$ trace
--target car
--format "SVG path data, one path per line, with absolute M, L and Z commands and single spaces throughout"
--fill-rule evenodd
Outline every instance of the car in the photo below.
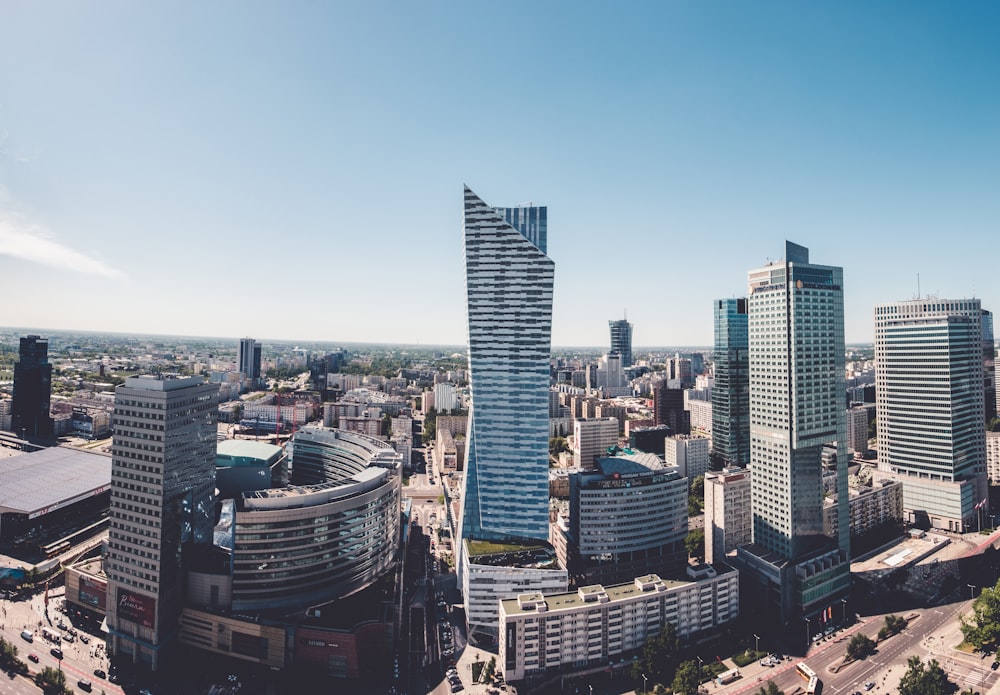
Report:
M 997 670 L 1000 665 L 1000 661 L 993 661 L 991 665 L 991 670 Z
M 81 679 L 77 682 L 77 686 L 82 690 L 89 692 L 92 690 L 92 682 L 87 679 Z
M 60 660 L 63 659 L 63 654 L 62 650 L 56 647 L 50 648 L 50 654 L 54 657 Z
M 65 641 L 70 643 L 74 642 L 76 638 L 71 634 L 66 634 L 61 638 Z
M 31 661 L 35 663 L 39 663 L 39 657 L 37 654 L 33 653 L 28 653 L 27 658 Z
M 95 676 L 102 679 L 106 679 L 107 675 L 105 671 L 99 668 L 95 668 L 93 672 L 94 676 Z
M 865 691 L 869 691 L 875 687 L 875 683 L 873 681 L 869 681 L 864 684 Z
M 79 637 L 80 641 L 85 644 L 89 644 L 90 640 L 88 636 L 84 634 L 80 634 Z
M 23 630 L 21 633 L 21 638 L 28 642 L 33 642 L 33 633 L 28 630 Z

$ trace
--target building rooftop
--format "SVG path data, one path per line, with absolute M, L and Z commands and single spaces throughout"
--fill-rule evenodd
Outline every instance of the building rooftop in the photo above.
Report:
M 53 447 L 0 460 L 0 513 L 19 513 L 34 518 L 110 490 L 112 461 L 111 456 L 68 447 Z
M 282 455 L 283 451 L 282 447 L 259 441 L 230 439 L 221 441 L 217 444 L 217 465 L 224 466 L 236 466 L 262 462 L 269 463 Z

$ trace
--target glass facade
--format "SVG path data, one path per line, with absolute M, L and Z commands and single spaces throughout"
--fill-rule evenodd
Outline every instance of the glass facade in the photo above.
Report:
M 491 208 L 466 187 L 464 193 L 464 228 L 471 402 L 460 531 L 462 539 L 500 540 L 511 537 L 548 540 L 548 441 L 549 371 L 554 263 L 545 255 L 546 233 L 546 208 Z
M 712 456 L 716 467 L 748 467 L 750 458 L 749 407 L 748 317 L 746 298 L 716 300 L 714 304 L 714 333 L 715 381 L 712 393 Z
M 633 365 L 632 344 L 633 325 L 625 319 L 609 321 L 610 337 L 610 352 L 621 355 L 623 369 Z

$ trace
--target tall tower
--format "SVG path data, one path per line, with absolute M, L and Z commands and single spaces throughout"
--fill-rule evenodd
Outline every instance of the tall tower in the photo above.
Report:
M 250 381 L 256 386 L 260 380 L 261 374 L 261 346 L 252 338 L 245 338 L 240 340 L 239 346 L 238 363 L 239 371 L 243 373 L 246 379 Z
M 749 466 L 750 455 L 749 410 L 749 358 L 747 298 L 717 300 L 714 304 L 714 386 L 712 392 L 712 457 L 716 468 L 731 467 L 745 468 Z
M 46 441 L 53 439 L 54 427 L 50 412 L 52 365 L 47 359 L 48 341 L 35 334 L 20 338 L 19 361 L 14 364 L 14 375 L 11 428 L 15 435 L 33 440 Z
M 218 385 L 205 383 L 201 377 L 166 377 L 142 376 L 129 378 L 116 389 L 113 419 L 114 427 L 109 539 L 104 561 L 109 596 L 107 619 L 114 655 L 155 671 L 162 665 L 162 649 L 176 636 L 178 619 L 182 606 L 183 568 L 190 546 L 212 543 Z
M 627 368 L 633 364 L 632 350 L 632 341 L 633 325 L 624 318 L 619 320 L 609 320 L 610 336 L 610 352 L 616 352 L 621 355 L 623 368 Z
M 546 208 L 491 208 L 467 187 L 464 191 L 464 236 L 469 337 L 469 367 L 471 402 L 460 531 L 462 539 L 501 540 L 511 537 L 548 540 L 548 397 L 554 264 L 546 254 Z
M 875 312 L 876 407 L 879 445 L 879 469 L 902 481 L 904 513 L 912 523 L 961 532 L 975 526 L 982 501 L 987 498 L 984 421 L 985 404 L 984 381 L 988 377 L 983 346 L 983 312 L 978 299 L 945 300 L 928 298 L 877 306 Z
M 843 275 L 842 268 L 810 264 L 807 248 L 786 241 L 786 259 L 749 272 L 748 322 L 750 413 L 750 461 L 753 522 L 753 543 L 740 549 L 748 569 L 760 583 L 765 604 L 779 610 L 783 621 L 823 615 L 849 590 L 849 540 L 846 443 Z M 825 444 L 835 442 L 837 449 L 835 468 L 838 505 L 838 535 L 833 541 L 824 535 L 823 513 L 822 454 Z

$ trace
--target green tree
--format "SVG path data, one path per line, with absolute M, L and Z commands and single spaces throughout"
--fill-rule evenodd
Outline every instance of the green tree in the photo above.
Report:
M 682 695 L 698 695 L 698 692 L 701 680 L 699 670 L 699 666 L 697 661 L 684 661 L 678 667 L 671 685 L 672 692 Z
M 551 456 L 558 456 L 558 454 L 565 451 L 569 451 L 569 447 L 566 438 L 559 436 L 561 437 L 552 437 L 549 441 L 549 451 Z
M 704 475 L 699 475 L 694 478 L 691 484 L 690 495 L 703 500 L 704 497 Z
M 878 635 L 878 640 L 884 640 L 904 630 L 907 625 L 906 618 L 892 614 L 885 617 L 884 625 L 880 629 Z
M 919 656 L 912 656 L 907 661 L 908 669 L 901 679 L 898 691 L 899 695 L 948 695 L 958 688 L 948 680 L 947 676 L 936 660 L 929 660 L 926 670 Z
M 705 552 L 705 534 L 704 529 L 692 529 L 684 540 L 686 549 L 691 557 L 702 558 Z
M 968 616 L 964 615 L 960 616 L 961 629 L 966 642 L 978 649 L 990 649 L 1000 644 L 1000 580 L 996 586 L 984 588 L 973 604 L 973 613 Z
M 649 680 L 655 683 L 668 683 L 672 682 L 677 665 L 679 663 L 680 641 L 673 624 L 667 623 L 658 634 L 648 638 L 638 659 L 633 666 L 633 677 L 638 678 L 644 673 Z
M 853 636 L 848 645 L 846 653 L 849 659 L 856 661 L 863 660 L 875 652 L 875 642 L 864 634 L 858 633 Z
M 771 680 L 767 680 L 766 688 L 762 686 L 758 691 L 757 695 L 784 695 L 784 691 L 780 690 L 776 684 Z
M 45 667 L 35 677 L 36 684 L 48 695 L 53 694 L 61 695 L 67 692 L 65 674 L 60 670 L 54 669 L 50 667 Z

